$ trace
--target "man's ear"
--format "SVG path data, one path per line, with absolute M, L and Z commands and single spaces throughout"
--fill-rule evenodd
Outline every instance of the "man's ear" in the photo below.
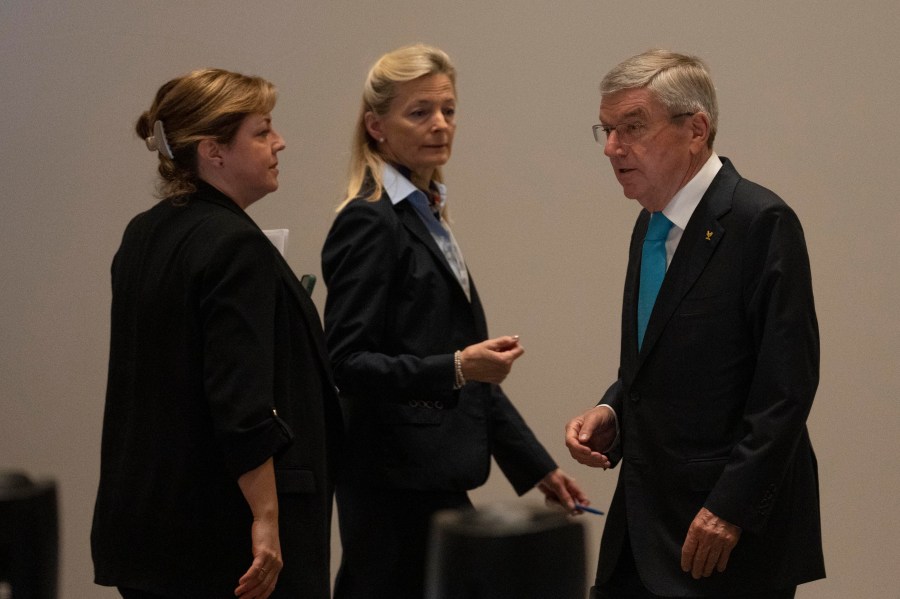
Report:
M 382 121 L 373 111 L 367 111 L 364 116 L 364 120 L 367 131 L 372 138 L 378 141 L 383 141 L 384 137 Z
M 710 123 L 709 116 L 703 112 L 698 112 L 690 117 L 691 121 L 690 123 L 692 135 L 691 144 L 691 149 L 699 152 L 706 148 L 710 133 Z

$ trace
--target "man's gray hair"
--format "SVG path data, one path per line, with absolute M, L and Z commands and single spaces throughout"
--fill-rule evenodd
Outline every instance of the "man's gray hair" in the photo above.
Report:
M 620 63 L 606 74 L 600 85 L 601 97 L 628 89 L 645 88 L 651 91 L 666 107 L 671 115 L 687 112 L 693 113 L 702 112 L 708 115 L 710 123 L 708 145 L 711 149 L 717 131 L 718 109 L 715 89 L 707 67 L 700 58 L 659 49 L 653 49 L 634 56 Z

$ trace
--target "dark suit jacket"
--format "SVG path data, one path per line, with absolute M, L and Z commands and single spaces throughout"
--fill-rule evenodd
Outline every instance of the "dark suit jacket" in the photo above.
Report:
M 104 420 L 100 482 L 91 537 L 97 583 L 145 590 L 169 597 L 229 597 L 252 561 L 250 534 L 251 514 L 236 479 L 274 455 L 280 508 L 280 539 L 285 564 L 274 597 L 328 597 L 333 450 L 339 443 L 341 420 L 319 319 L 312 302 L 278 252 L 244 211 L 215 189 L 205 184 L 183 206 L 164 201 L 130 222 L 112 266 L 113 289 L 109 375 Z
M 817 466 L 805 424 L 818 383 L 819 342 L 807 252 L 801 226 L 794 212 L 772 192 L 742 178 L 726 158 L 722 167 L 691 217 L 663 282 L 640 352 L 637 345 L 636 316 L 641 250 L 650 215 L 643 210 L 633 230 L 623 303 L 621 360 L 618 380 L 601 400 L 616 409 L 621 431 L 621 471 L 602 541 L 597 581 L 607 580 L 614 567 L 626 529 L 643 582 L 654 593 L 671 597 L 780 589 L 824 576 L 818 497 Z M 680 553 L 690 522 L 702 506 L 744 530 L 725 572 L 697 582 L 680 570 Z
M 322 254 L 322 271 L 328 290 L 325 312 L 326 337 L 342 402 L 352 457 L 345 465 L 352 480 L 385 488 L 439 491 L 465 491 L 481 485 L 488 476 L 491 454 L 519 494 L 527 491 L 556 466 L 498 385 L 472 382 L 455 391 L 453 353 L 488 337 L 484 313 L 473 283 L 470 303 L 422 220 L 407 200 L 394 205 L 386 195 L 375 202 L 356 198 L 339 213 L 327 237 Z

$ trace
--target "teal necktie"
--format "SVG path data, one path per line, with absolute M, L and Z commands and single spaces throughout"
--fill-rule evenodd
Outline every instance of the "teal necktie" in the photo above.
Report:
M 651 216 L 647 232 L 643 243 L 641 263 L 640 281 L 638 305 L 638 347 L 640 351 L 649 319 L 666 271 L 666 251 L 665 244 L 668 233 L 673 224 L 660 212 L 654 212 Z

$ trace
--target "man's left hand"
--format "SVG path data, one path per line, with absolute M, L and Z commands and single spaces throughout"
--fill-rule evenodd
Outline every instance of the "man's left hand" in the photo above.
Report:
M 741 534 L 741 528 L 718 517 L 705 508 L 701 508 L 691 524 L 682 549 L 681 567 L 684 572 L 690 572 L 694 579 L 710 576 L 715 568 L 719 572 L 723 572 L 726 568 L 731 551 L 736 546 Z

